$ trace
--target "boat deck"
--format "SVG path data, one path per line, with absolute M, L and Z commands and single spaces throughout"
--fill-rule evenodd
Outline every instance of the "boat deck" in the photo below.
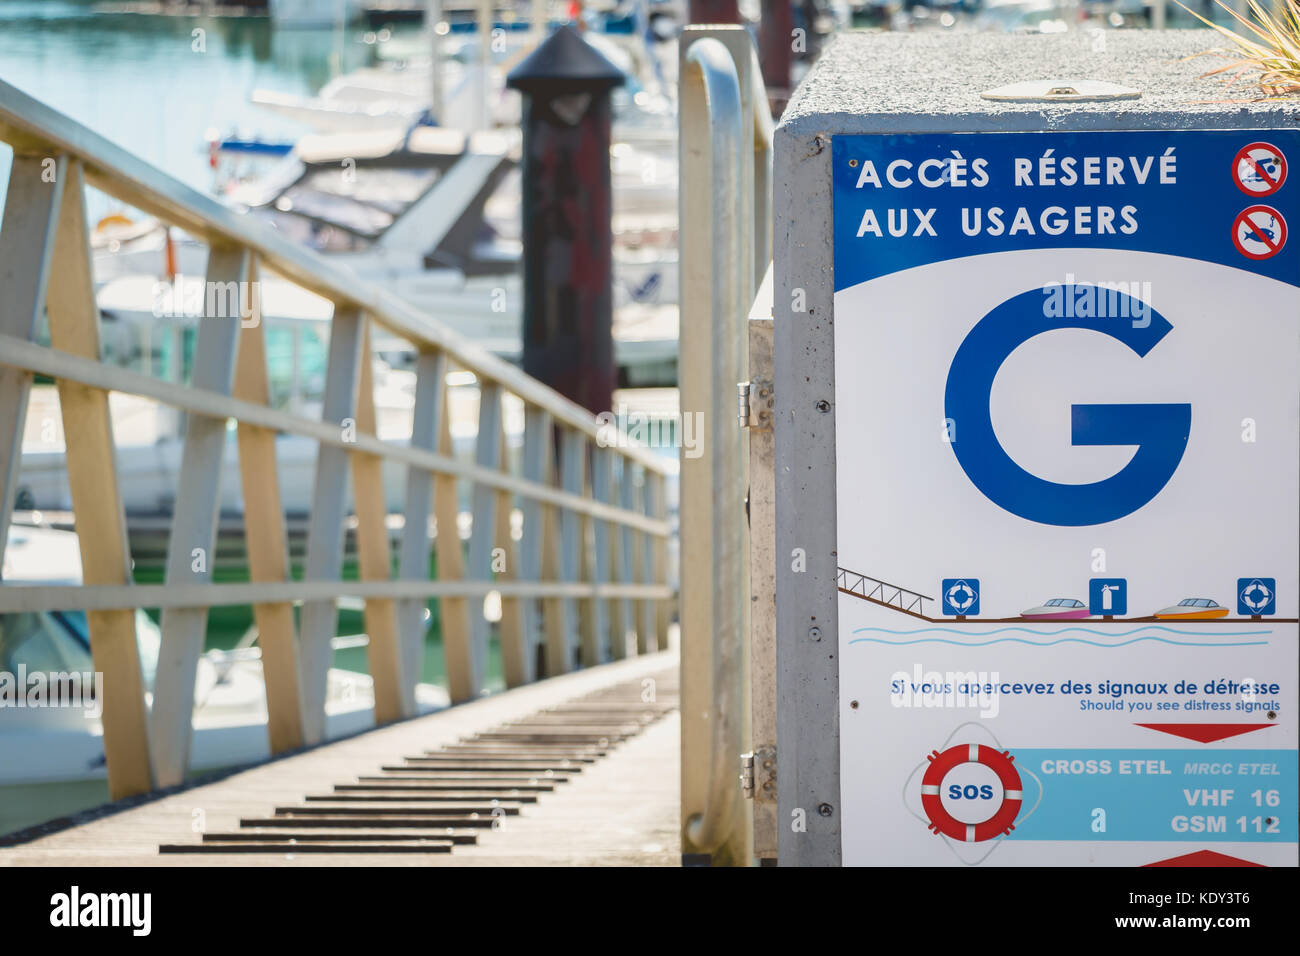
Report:
M 299 753 L 115 812 L 90 812 L 67 828 L 0 850 L 0 865 L 235 866 L 356 865 L 677 865 L 679 861 L 679 734 L 676 651 L 667 651 L 551 679 Z

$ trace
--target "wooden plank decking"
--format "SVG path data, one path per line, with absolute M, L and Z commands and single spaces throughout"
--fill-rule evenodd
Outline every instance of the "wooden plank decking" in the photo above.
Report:
M 288 757 L 11 847 L 0 848 L 0 867 L 28 865 L 239 866 L 262 865 L 677 865 L 679 861 L 679 731 L 675 650 L 644 656 L 551 679 Z M 285 849 L 266 852 L 267 840 Z M 653 701 L 643 701 L 642 690 L 652 690 Z

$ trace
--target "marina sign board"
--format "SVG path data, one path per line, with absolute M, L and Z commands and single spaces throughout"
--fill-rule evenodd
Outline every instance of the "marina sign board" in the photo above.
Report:
M 1297 600 L 1300 254 L 1287 228 L 1300 220 L 1300 188 L 1287 174 L 1300 149 L 1295 130 L 1064 132 L 838 135 L 833 138 L 834 316 L 842 850 L 845 864 L 994 865 L 1297 864 Z

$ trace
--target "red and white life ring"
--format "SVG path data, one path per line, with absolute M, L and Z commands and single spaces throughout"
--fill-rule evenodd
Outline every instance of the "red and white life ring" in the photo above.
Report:
M 931 822 L 929 829 L 962 842 L 982 842 L 1011 832 L 1022 803 L 1023 795 L 1021 778 L 1013 765 L 1013 755 L 979 744 L 960 744 L 941 752 L 935 751 L 927 758 L 931 762 L 922 779 L 921 798 L 923 807 Z M 980 763 L 991 769 L 999 779 L 1003 789 L 1002 806 L 988 819 L 978 824 L 969 824 L 958 820 L 942 805 L 941 784 L 950 771 L 961 764 L 969 762 Z

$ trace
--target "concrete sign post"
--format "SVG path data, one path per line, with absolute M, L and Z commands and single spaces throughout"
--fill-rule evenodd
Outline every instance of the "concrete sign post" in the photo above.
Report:
M 1300 250 L 1287 228 L 1300 220 L 1300 185 L 1289 181 L 1288 164 L 1300 157 L 1300 110 L 1270 102 L 1217 103 L 1207 61 L 1184 59 L 1212 44 L 1211 35 L 1107 35 L 1100 51 L 1078 37 L 842 38 L 791 103 L 777 137 L 776 365 L 780 859 L 783 864 L 996 865 L 1297 865 L 1297 535 L 1300 531 Z M 896 65 L 941 56 L 948 67 L 939 86 Z

